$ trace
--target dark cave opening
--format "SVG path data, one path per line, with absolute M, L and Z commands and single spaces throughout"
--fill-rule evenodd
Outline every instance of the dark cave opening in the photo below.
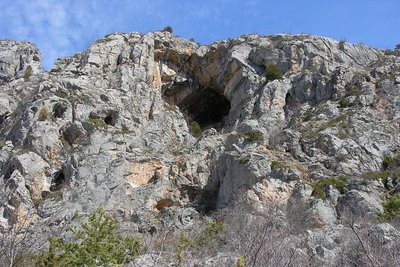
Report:
M 67 105 L 64 103 L 56 103 L 55 105 L 54 103 L 53 110 L 53 117 L 56 118 L 63 118 L 64 116 L 64 114 L 67 109 Z
M 58 191 L 62 189 L 67 183 L 66 177 L 64 173 L 63 169 L 59 171 L 54 175 L 54 177 L 52 183 L 50 187 L 50 191 Z
M 104 122 L 108 125 L 112 125 L 113 123 L 112 117 L 109 115 L 104 118 Z M 115 123 L 114 124 L 115 126 Z
M 104 119 L 104 122 L 108 125 L 115 126 L 116 122 L 117 122 L 118 116 L 119 115 L 117 111 L 109 111 L 107 115 Z
M 200 125 L 201 129 L 211 128 L 212 127 L 217 130 L 221 130 L 224 126 L 225 117 L 228 115 L 231 107 L 229 100 L 224 96 L 220 94 L 215 90 L 210 88 L 204 88 L 198 90 L 191 94 L 185 97 L 178 105 L 180 109 L 187 117 L 188 124 L 195 121 Z

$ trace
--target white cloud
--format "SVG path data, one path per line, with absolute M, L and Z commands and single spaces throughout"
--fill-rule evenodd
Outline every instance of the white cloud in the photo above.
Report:
M 1 34 L 7 35 L 7 39 L 25 40 L 34 42 L 40 49 L 43 55 L 43 64 L 46 68 L 50 68 L 57 57 L 71 54 L 80 48 L 78 43 L 84 43 L 88 30 L 92 31 L 101 28 L 101 23 L 96 19 L 91 19 L 92 14 L 91 10 L 94 6 L 92 1 L 80 1 L 68 0 L 64 1 L 54 0 L 40 0 L 36 1 L 14 0 L 6 0 L 0 7 L 0 15 L 3 21 L 7 21 L 7 25 L 1 28 Z

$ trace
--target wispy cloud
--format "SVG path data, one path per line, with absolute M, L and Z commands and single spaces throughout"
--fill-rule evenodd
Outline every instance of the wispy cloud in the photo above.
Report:
M 0 16 L 3 22 L 8 22 L 0 24 L 0 39 L 6 39 L 24 40 L 34 42 L 42 52 L 44 68 L 48 69 L 52 66 L 57 57 L 70 55 L 85 48 L 96 39 L 108 33 L 125 29 L 128 31 L 133 31 L 141 29 L 154 30 L 150 25 L 154 22 L 153 25 L 168 20 L 167 15 L 162 16 L 163 10 L 163 6 L 167 4 L 163 1 L 158 1 L 150 2 L 143 0 L 137 0 L 133 1 L 127 0 L 112 1 L 102 0 L 86 0 L 82 1 L 78 0 L 40 0 L 36 1 L 16 0 L 2 0 L 0 4 Z M 133 25 L 138 25 L 138 28 L 134 29 Z
M 12 39 L 33 41 L 40 49 L 44 55 L 43 64 L 45 68 L 50 68 L 57 56 L 68 55 L 80 48 L 78 44 L 91 37 L 90 35 L 105 27 L 101 22 L 93 16 L 92 10 L 96 8 L 95 1 L 78 1 L 68 0 L 64 1 L 54 0 L 27 1 L 23 0 L 14 0 L 12 1 L 6 1 L 2 3 L 0 13 L 2 18 L 3 24 L 0 29 L 3 34 Z

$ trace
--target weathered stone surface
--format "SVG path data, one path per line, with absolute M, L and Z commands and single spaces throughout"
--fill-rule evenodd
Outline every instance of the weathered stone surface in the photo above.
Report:
M 35 75 L 37 73 L 41 71 L 40 62 L 40 58 L 41 58 L 39 50 L 31 43 L 27 42 L 19 42 L 8 40 L 0 40 L 0 85 L 11 81 L 16 78 L 22 78 L 29 79 L 31 75 Z
M 364 218 L 374 218 L 374 216 L 383 212 L 382 206 L 379 200 L 376 199 L 372 196 L 365 192 L 355 191 L 357 190 L 351 190 L 344 195 L 339 197 L 338 201 L 337 210 L 339 217 L 343 218 L 344 220 L 349 219 L 353 217 Z
M 388 159 L 396 157 L 400 144 L 400 71 L 399 54 L 311 35 L 247 35 L 205 46 L 162 32 L 143 34 L 132 32 L 111 34 L 93 43 L 86 51 L 57 61 L 49 73 L 40 70 L 40 54 L 32 44 L 9 41 L 0 41 L 0 160 L 2 187 L 5 181 L 18 181 L 16 197 L 23 205 L 0 203 L 0 221 L 6 225 L 19 206 L 22 213 L 32 209 L 38 219 L 49 221 L 50 228 L 75 222 L 77 215 L 87 215 L 101 206 L 132 229 L 149 232 L 168 226 L 178 229 L 189 229 L 197 226 L 201 214 L 245 203 L 249 213 L 267 215 L 271 209 L 279 210 L 279 221 L 305 242 L 304 248 L 315 260 L 315 265 L 328 264 L 338 257 L 348 227 L 342 219 L 352 217 L 374 219 L 383 210 L 381 197 L 396 192 L 396 171 L 399 166 L 393 168 L 387 182 L 379 178 L 385 170 Z M 317 182 L 331 177 L 345 181 L 342 187 L 334 185 L 325 186 L 319 196 L 315 191 Z M 267 80 L 266 66 L 276 63 L 284 78 L 271 81 Z M 199 265 L 229 264 L 221 253 L 214 259 L 204 259 Z M 387 226 L 380 230 L 390 240 L 395 234 Z M 195 120 L 201 127 L 201 133 L 192 125 Z M 144 262 L 152 256 L 148 254 L 138 260 Z M 328 237 L 323 237 L 323 232 L 329 228 Z

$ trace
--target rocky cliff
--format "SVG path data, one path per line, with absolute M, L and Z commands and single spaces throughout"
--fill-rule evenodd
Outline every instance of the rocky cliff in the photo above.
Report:
M 376 220 L 384 211 L 383 202 L 398 192 L 400 134 L 400 58 L 397 50 L 381 50 L 310 35 L 247 35 L 205 46 L 171 35 L 168 31 L 144 34 L 134 33 L 109 35 L 95 42 L 84 52 L 58 60 L 49 72 L 40 69 L 40 52 L 32 43 L 0 41 L 0 180 L 3 200 L 0 215 L 1 228 L 3 232 L 22 218 L 27 218 L 32 225 L 45 223 L 47 228 L 56 229 L 102 207 L 126 227 L 145 233 L 171 226 L 177 229 L 191 229 L 208 216 L 238 206 L 246 206 L 246 213 L 259 219 L 274 216 L 291 229 L 291 235 L 301 239 L 296 248 L 309 258 L 312 265 L 336 263 L 346 244 L 344 236 L 364 230 L 384 236 L 382 246 L 392 247 L 399 233 L 395 226 Z M 267 66 L 276 66 L 283 77 L 271 77 Z

